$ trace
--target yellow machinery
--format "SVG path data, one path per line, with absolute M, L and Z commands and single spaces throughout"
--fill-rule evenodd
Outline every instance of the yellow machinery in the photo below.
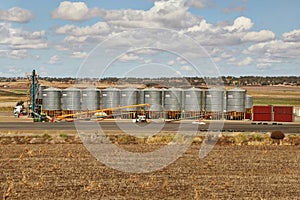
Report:
M 111 108 L 103 109 L 99 110 L 89 111 L 77 113 L 64 115 L 59 116 L 55 117 L 60 120 L 62 120 L 68 118 L 74 117 L 82 115 L 86 115 L 95 113 L 106 112 L 110 111 L 111 112 L 117 110 L 119 110 L 129 108 L 144 107 L 148 107 L 148 109 L 150 108 L 150 104 L 138 104 L 136 105 L 120 106 L 121 107 Z

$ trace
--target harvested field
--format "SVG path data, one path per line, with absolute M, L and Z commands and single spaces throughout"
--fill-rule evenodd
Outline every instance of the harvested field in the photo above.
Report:
M 82 144 L 1 144 L 0 149 L 0 164 L 1 168 L 0 181 L 0 192 L 4 199 L 297 199 L 300 195 L 300 146 L 276 146 L 272 145 L 260 146 L 216 145 L 212 152 L 204 159 L 198 159 L 200 144 L 193 144 L 181 158 L 169 166 L 159 171 L 145 174 L 128 174 L 111 169 L 102 164 L 89 154 Z M 126 144 L 121 146 L 126 149 L 136 152 L 145 149 L 157 148 L 157 146 L 144 144 L 140 145 Z

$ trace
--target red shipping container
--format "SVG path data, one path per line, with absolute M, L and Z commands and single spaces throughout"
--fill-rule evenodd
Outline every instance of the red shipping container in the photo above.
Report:
M 246 113 L 245 115 L 245 119 L 251 119 L 252 117 L 252 113 Z
M 253 121 L 272 121 L 272 113 L 253 113 Z
M 268 113 L 272 113 L 272 106 L 253 106 L 253 113 L 265 113 L 263 114 Z
M 293 114 L 293 106 L 274 106 L 273 109 L 274 113 L 287 114 Z
M 294 117 L 293 113 L 289 114 L 275 113 L 274 114 L 274 121 L 279 122 L 292 122 L 294 121 Z

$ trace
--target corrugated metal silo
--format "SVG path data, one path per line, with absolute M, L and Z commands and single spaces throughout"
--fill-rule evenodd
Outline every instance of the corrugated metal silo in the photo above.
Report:
M 115 108 L 120 106 L 120 89 L 114 88 L 107 88 L 103 90 L 102 91 L 102 107 L 103 109 L 110 108 Z
M 42 96 L 44 90 L 47 88 L 47 87 L 43 85 L 39 85 L 38 90 L 38 97 L 36 98 L 41 99 L 43 98 L 43 94 Z
M 89 87 L 91 88 L 87 88 L 83 90 L 82 91 L 82 100 L 81 109 L 84 110 L 99 110 L 100 108 L 100 90 L 94 87 Z
M 245 102 L 245 108 L 247 109 L 251 109 L 253 106 L 253 97 L 249 95 L 246 95 Z
M 212 89 L 208 89 L 205 93 L 205 111 L 210 112 L 223 112 L 224 110 L 224 96 L 225 90 L 220 88 L 210 88 Z
M 147 88 L 143 90 L 144 98 L 144 103 L 146 104 L 150 104 L 150 111 L 162 111 L 162 91 L 161 89 L 153 88 Z
M 192 88 L 184 90 L 183 99 L 183 110 L 186 111 L 193 111 L 198 112 L 196 111 L 201 111 L 202 107 L 202 99 L 203 93 L 202 95 L 203 90 L 195 88 Z
M 246 92 L 244 89 L 238 88 L 233 88 L 235 89 L 228 90 L 226 94 L 226 98 L 227 102 L 226 109 L 227 112 L 234 112 L 232 111 L 239 112 L 245 112 L 245 102 Z
M 123 106 L 134 105 L 138 104 L 138 90 L 134 88 L 125 88 L 127 89 L 123 89 L 121 90 L 120 99 L 120 105 Z M 132 111 L 137 110 L 136 106 L 135 108 L 127 108 L 123 110 Z
M 61 109 L 61 90 L 56 88 L 49 88 L 44 90 L 43 89 L 42 94 L 43 99 L 42 108 L 43 110 L 52 111 L 62 110 Z
M 170 88 L 166 90 L 164 90 L 164 110 L 169 111 L 181 111 L 182 107 L 182 93 L 183 93 L 182 89 L 178 88 Z
M 76 88 L 69 88 L 62 90 L 62 110 L 70 111 L 75 110 L 80 110 L 81 108 L 80 101 L 81 97 L 81 93 L 80 89 Z

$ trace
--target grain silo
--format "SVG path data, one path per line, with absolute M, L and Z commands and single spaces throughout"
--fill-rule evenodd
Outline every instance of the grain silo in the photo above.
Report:
M 100 90 L 94 87 L 88 87 L 90 88 L 83 89 L 82 92 L 82 99 L 81 110 L 99 110 L 100 108 Z
M 229 112 L 245 112 L 245 102 L 246 92 L 244 89 L 238 88 L 233 88 L 235 89 L 228 90 L 226 93 L 226 111 Z
M 148 114 L 150 118 L 164 118 L 165 116 L 163 112 L 162 105 L 162 91 L 161 89 L 153 88 L 147 88 L 142 91 L 142 92 L 144 96 L 144 103 L 146 104 L 150 104 L 150 108 L 147 108 L 149 112 Z
M 181 111 L 182 107 L 182 89 L 178 88 L 170 88 L 166 90 L 164 90 L 164 110 L 167 111 Z
M 120 89 L 114 88 L 107 88 L 103 90 L 102 91 L 102 109 L 112 108 L 116 108 L 120 106 Z
M 56 88 L 51 88 L 53 87 L 45 89 L 42 92 L 43 101 L 42 106 L 42 110 L 45 111 L 60 111 L 61 109 L 61 90 Z
M 253 107 L 253 97 L 249 95 L 246 95 L 245 102 L 245 108 L 248 109 L 252 109 Z
M 62 110 L 65 111 L 77 111 L 81 109 L 81 93 L 80 89 L 71 87 L 72 88 L 69 88 L 62 90 Z
M 40 85 L 39 83 L 38 88 L 37 96 L 38 94 L 37 99 L 43 99 L 43 92 L 47 87 L 44 85 Z
M 168 89 L 163 91 L 163 105 L 164 110 L 166 113 L 166 117 L 169 119 L 178 119 L 181 117 L 182 103 L 182 93 L 183 93 L 182 89 L 178 88 L 170 88 Z
M 245 107 L 246 111 L 245 115 L 245 119 L 252 119 L 253 107 L 253 97 L 249 95 L 246 95 L 245 100 Z
M 138 98 L 139 98 L 138 94 L 138 90 L 134 88 L 125 88 L 127 89 L 123 89 L 119 92 L 121 92 L 120 97 L 120 105 L 123 106 L 127 106 L 134 105 L 138 104 Z M 125 110 L 129 111 L 132 110 L 137 110 L 136 106 L 135 108 L 127 108 L 122 110 Z
M 162 91 L 161 89 L 153 88 L 147 88 L 143 90 L 144 98 L 144 103 L 146 104 L 150 104 L 150 110 L 153 111 L 162 111 Z
M 208 112 L 223 112 L 224 108 L 224 96 L 225 90 L 221 88 L 210 88 L 212 89 L 208 89 L 205 93 L 205 111 Z
M 203 90 L 195 88 L 188 88 L 190 89 L 185 89 L 183 93 L 183 110 L 186 112 L 190 112 L 188 111 L 194 112 L 201 111 L 202 109 L 202 102 Z

